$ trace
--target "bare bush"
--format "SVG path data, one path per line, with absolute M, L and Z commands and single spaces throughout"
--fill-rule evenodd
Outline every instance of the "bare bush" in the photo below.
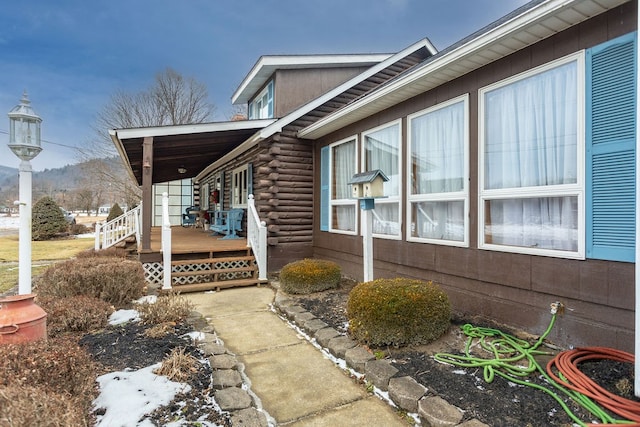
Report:
M 74 401 L 63 395 L 46 391 L 42 388 L 20 385 L 13 385 L 0 388 L 0 425 L 8 427 L 30 427 L 34 426 L 51 427 L 85 426 L 89 424 L 83 413 L 81 408 L 76 406 Z
M 98 371 L 98 367 L 87 352 L 74 340 L 67 337 L 61 337 L 40 341 L 17 344 L 0 345 L 0 387 L 12 386 L 16 387 L 31 386 L 41 388 L 48 393 L 55 393 L 63 396 L 70 401 L 81 410 L 83 414 L 89 414 L 93 400 L 97 396 L 95 379 Z
M 47 269 L 35 282 L 35 287 L 39 295 L 46 297 L 55 297 L 62 298 L 80 295 L 90 296 L 101 299 L 119 308 L 127 307 L 135 300 L 140 298 L 143 294 L 145 289 L 144 274 L 141 264 L 135 261 L 130 261 L 117 257 L 84 257 L 70 260 L 55 264 Z
M 170 322 L 178 322 L 185 319 L 193 309 L 193 304 L 184 297 L 178 294 L 174 293 L 158 297 L 155 303 L 144 302 L 138 305 L 137 309 L 140 314 L 141 321 L 146 324 L 160 324 Z
M 108 303 L 97 298 L 80 295 L 65 298 L 43 297 L 38 296 L 37 302 L 47 313 L 47 333 L 49 337 L 53 337 L 67 333 L 87 332 L 103 328 L 108 324 L 108 318 L 115 308 Z
M 198 360 L 191 355 L 186 353 L 184 347 L 175 347 L 171 352 L 163 361 L 160 367 L 154 371 L 155 374 L 165 376 L 172 381 L 181 382 L 185 382 L 191 378 L 197 371 Z

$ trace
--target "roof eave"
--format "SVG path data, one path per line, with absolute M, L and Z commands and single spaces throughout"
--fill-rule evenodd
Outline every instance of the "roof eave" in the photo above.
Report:
M 247 103 L 254 94 L 254 92 L 264 85 L 272 74 L 278 69 L 299 69 L 315 67 L 324 68 L 335 66 L 372 65 L 383 61 L 393 54 L 343 54 L 323 55 L 283 55 L 271 56 L 269 55 L 261 56 L 241 83 L 232 96 L 232 105 Z
M 435 48 L 428 39 L 424 38 L 383 61 L 371 67 L 362 73 L 347 81 L 330 91 L 297 109 L 280 119 L 276 122 L 264 128 L 260 133 L 261 138 L 266 138 L 276 133 L 281 132 L 283 128 L 299 118 L 332 99 L 352 87 L 377 73 L 402 58 L 422 48 L 426 48 L 432 53 L 437 52 Z
M 534 5 L 530 8 L 483 33 L 450 50 L 446 50 L 432 60 L 427 60 L 425 65 L 409 71 L 404 75 L 357 101 L 321 119 L 298 132 L 300 138 L 317 139 L 341 128 L 434 88 L 542 40 L 581 22 L 631 0 L 611 0 L 605 7 L 593 0 L 549 0 Z M 564 23 L 557 29 L 538 24 L 542 21 L 579 6 L 591 6 L 582 8 L 584 14 L 568 13 L 559 21 Z M 514 41 L 513 45 L 517 46 L 513 50 L 491 51 L 485 62 L 477 62 L 478 58 L 473 56 L 483 52 L 489 52 L 491 47 L 501 46 L 508 41 Z M 537 39 L 527 37 L 528 41 L 516 40 L 518 34 L 524 34 L 527 29 L 536 29 Z M 602 8 L 598 13 L 588 14 L 587 10 L 596 10 Z
M 126 169 L 132 181 L 136 183 L 138 182 L 136 177 L 133 171 L 129 158 L 127 155 L 122 142 L 118 136 L 116 130 L 111 129 L 107 132 L 109 132 L 110 137 L 113 142 L 120 157 L 126 164 Z

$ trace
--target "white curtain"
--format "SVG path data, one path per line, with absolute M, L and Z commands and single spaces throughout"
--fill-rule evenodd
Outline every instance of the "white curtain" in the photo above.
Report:
M 412 202 L 412 236 L 423 238 L 464 241 L 464 189 L 465 169 L 464 146 L 466 142 L 464 133 L 465 125 L 465 105 L 462 101 L 411 119 L 411 179 L 412 183 L 411 194 L 417 196 L 423 195 L 419 202 Z M 438 202 L 424 201 L 434 196 L 453 192 L 461 193 L 459 200 Z
M 577 62 L 568 63 L 486 93 L 484 98 L 485 114 L 485 173 L 484 190 L 542 187 L 577 183 Z M 577 250 L 577 196 L 564 195 L 553 196 L 553 189 L 547 197 L 529 198 L 523 191 L 515 192 L 513 198 L 488 201 L 487 217 L 485 221 L 486 239 L 488 243 L 562 250 Z
M 383 185 L 383 194 L 391 200 L 380 199 L 376 201 L 373 216 L 373 232 L 377 234 L 400 235 L 399 205 L 398 198 L 400 194 L 400 183 L 401 179 L 399 171 L 400 141 L 398 124 L 365 135 L 365 170 L 380 170 L 390 179 Z
M 351 194 L 350 186 L 347 184 L 351 179 L 355 173 L 356 163 L 356 150 L 355 141 L 350 141 L 333 147 L 332 152 L 333 159 L 332 184 L 331 200 L 345 200 L 350 198 Z M 355 231 L 355 207 L 347 205 L 338 205 L 334 204 L 332 207 L 332 216 L 333 214 L 332 228 L 342 230 L 351 231 Z

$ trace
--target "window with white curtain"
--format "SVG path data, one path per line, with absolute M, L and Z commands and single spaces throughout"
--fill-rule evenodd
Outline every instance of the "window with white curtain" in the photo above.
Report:
M 335 143 L 330 146 L 331 151 L 330 158 L 331 169 L 330 180 L 330 230 L 336 232 L 343 232 L 349 234 L 356 234 L 356 205 L 357 201 L 351 198 L 351 191 L 348 183 L 356 172 L 357 166 L 357 159 L 356 138 L 352 137 Z
M 363 134 L 363 152 L 362 171 L 381 170 L 389 179 L 384 185 L 383 193 L 385 198 L 376 199 L 373 214 L 373 234 L 378 237 L 401 238 L 401 214 L 400 209 L 401 179 L 400 171 L 401 149 L 401 127 L 399 119 L 398 121 L 373 129 Z
M 231 204 L 233 208 L 247 208 L 248 190 L 248 165 L 245 165 L 233 170 L 232 176 L 231 189 L 232 192 L 231 197 Z
M 574 258 L 584 258 L 584 131 L 584 60 L 582 54 L 576 54 L 491 86 L 480 90 L 480 200 L 479 204 L 480 246 L 489 249 Z
M 408 117 L 409 135 L 408 165 L 410 169 L 408 176 L 408 215 L 407 220 L 411 227 L 406 240 L 413 241 L 464 246 L 468 246 L 468 196 L 468 94 Z

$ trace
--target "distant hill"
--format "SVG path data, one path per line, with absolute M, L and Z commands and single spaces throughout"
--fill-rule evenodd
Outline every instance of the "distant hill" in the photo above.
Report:
M 63 193 L 70 194 L 75 191 L 83 189 L 87 181 L 87 172 L 92 166 L 89 162 L 72 165 L 68 165 L 61 168 L 48 169 L 38 172 L 34 172 L 32 177 L 33 187 L 33 197 L 36 198 L 44 194 L 50 194 Z M 18 197 L 19 172 L 17 168 L 12 168 L 4 166 L 0 166 L 0 206 L 5 205 L 12 205 L 11 201 Z M 112 165 L 115 170 L 122 167 L 117 157 L 101 160 Z

